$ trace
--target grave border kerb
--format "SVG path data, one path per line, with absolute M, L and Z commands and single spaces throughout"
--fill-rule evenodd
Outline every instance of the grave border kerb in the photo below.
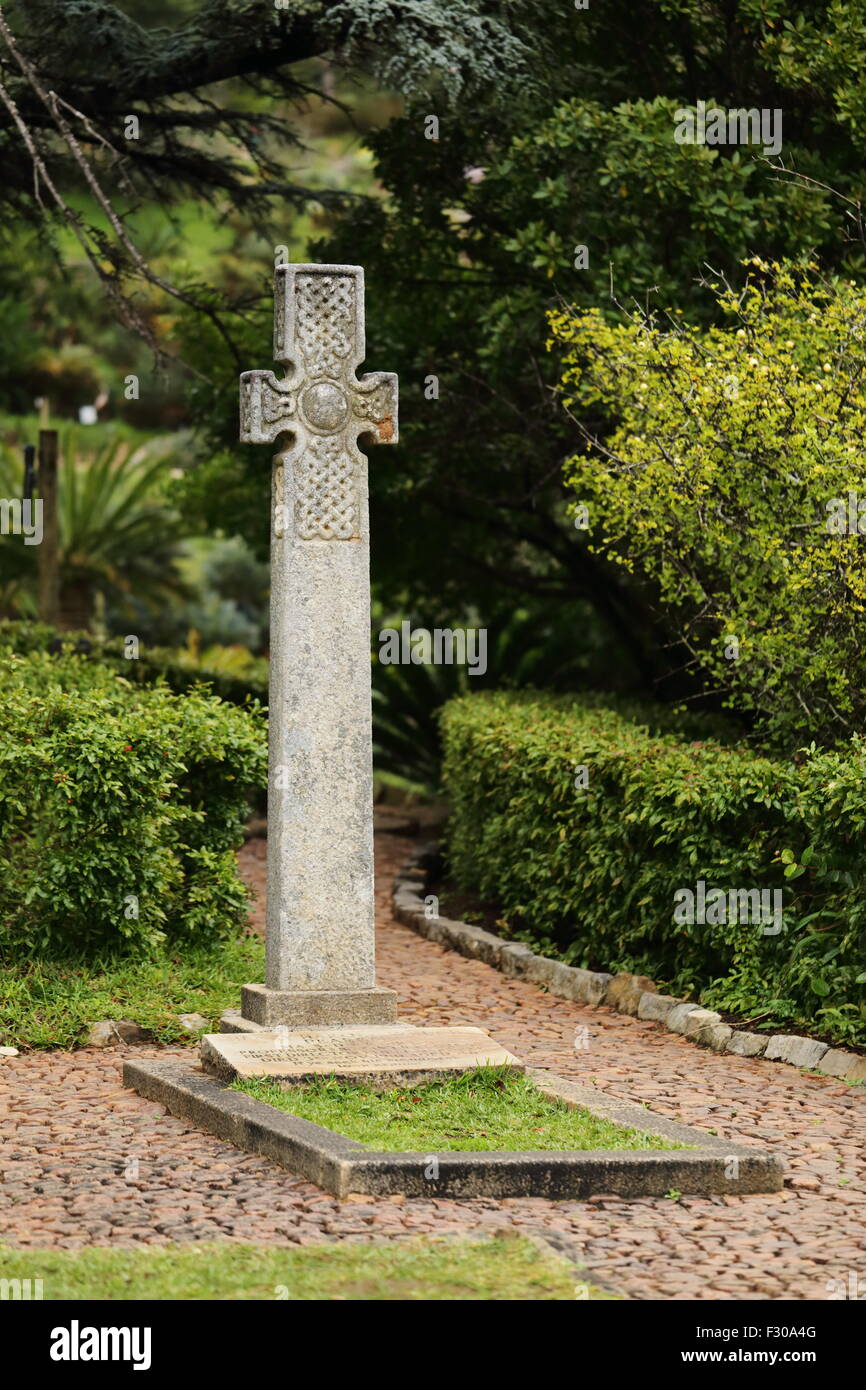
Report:
M 235 1090 L 188 1061 L 151 1059 L 125 1061 L 122 1081 L 142 1096 L 165 1105 L 171 1113 L 239 1148 L 276 1162 L 341 1199 L 353 1194 L 459 1198 L 539 1196 L 553 1200 L 584 1199 L 602 1193 L 625 1197 L 662 1196 L 673 1190 L 689 1195 L 739 1195 L 782 1190 L 785 1170 L 780 1157 L 767 1151 L 720 1139 L 539 1069 L 526 1069 L 542 1090 L 614 1123 L 696 1147 L 686 1150 L 539 1151 L 406 1153 L 371 1151 L 355 1141 Z

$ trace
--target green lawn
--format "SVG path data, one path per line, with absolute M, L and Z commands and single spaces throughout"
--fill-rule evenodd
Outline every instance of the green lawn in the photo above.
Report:
M 105 1019 L 130 1019 L 153 1032 L 162 1041 L 188 1040 L 189 1036 L 177 1021 L 177 1014 L 197 1012 L 215 1023 L 223 1009 L 238 1006 L 241 985 L 263 977 L 263 943 L 259 938 L 248 937 L 206 946 L 185 945 L 144 958 L 95 961 L 34 959 L 22 962 L 4 961 L 0 970 L 0 1042 L 5 1045 L 39 1048 L 69 1048 L 83 1041 L 90 1023 Z
M 318 1247 L 292 1248 L 214 1243 L 131 1250 L 96 1248 L 79 1251 L 22 1251 L 0 1246 L 0 1271 L 3 1279 L 41 1279 L 43 1300 L 286 1300 L 434 1301 L 493 1300 L 500 1301 L 608 1299 L 613 1296 L 580 1281 L 582 1276 L 564 1261 L 522 1237 L 505 1235 L 486 1240 L 401 1240 L 371 1244 L 329 1244 Z
M 235 1083 L 233 1088 L 363 1143 L 376 1150 L 404 1151 L 569 1150 L 616 1149 L 666 1149 L 684 1147 L 638 1131 L 621 1128 L 582 1109 L 570 1109 L 564 1102 L 546 1099 L 527 1077 L 494 1068 L 482 1068 L 475 1071 L 410 1087 L 377 1092 L 368 1087 L 327 1077 L 299 1087 L 255 1079 Z

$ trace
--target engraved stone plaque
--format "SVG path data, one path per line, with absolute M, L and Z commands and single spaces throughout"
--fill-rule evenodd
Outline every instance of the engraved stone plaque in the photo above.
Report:
M 505 1066 L 522 1071 L 523 1063 L 491 1040 L 483 1030 L 470 1027 L 417 1028 L 406 1025 L 379 1026 L 348 1026 L 337 1029 L 281 1030 L 247 1034 L 216 1034 L 203 1037 L 201 1055 L 205 1068 L 224 1078 L 269 1077 L 297 1080 L 308 1076 L 331 1075 L 350 1077 L 397 1076 L 463 1071 L 485 1065 Z

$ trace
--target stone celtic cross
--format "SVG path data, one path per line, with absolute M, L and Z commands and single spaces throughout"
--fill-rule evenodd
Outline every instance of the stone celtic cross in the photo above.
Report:
M 292 376 L 282 382 L 270 371 L 251 371 L 241 374 L 241 442 L 270 444 L 287 431 L 296 437 L 291 455 L 294 477 L 292 507 L 283 506 L 280 522 L 293 510 L 296 535 L 303 540 L 345 540 L 361 538 L 363 501 L 360 475 L 364 462 L 356 447 L 359 435 L 366 435 L 371 442 L 397 442 L 397 377 L 390 373 L 370 373 L 356 381 L 355 372 L 365 355 L 363 270 L 359 267 L 302 264 L 280 267 L 276 272 L 274 342 L 274 361 L 293 369 Z
M 287 435 L 285 450 L 274 457 L 271 518 L 271 644 L 266 983 L 243 988 L 244 1019 L 270 1027 L 390 1022 L 395 1018 L 396 995 L 375 986 L 372 836 L 372 739 L 367 461 L 357 443 L 397 441 L 397 377 L 389 373 L 355 374 L 365 355 L 363 269 L 354 266 L 299 264 L 277 268 L 275 288 L 274 360 L 288 370 L 284 380 L 269 371 L 248 371 L 241 375 L 241 441 L 270 444 Z

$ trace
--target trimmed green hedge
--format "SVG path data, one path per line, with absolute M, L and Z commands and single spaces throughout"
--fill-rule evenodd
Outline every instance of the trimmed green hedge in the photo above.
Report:
M 35 652 L 25 657 L 0 652 L 0 950 L 14 952 L 104 951 L 116 948 L 146 949 L 163 938 L 207 940 L 236 932 L 245 920 L 246 896 L 235 862 L 250 790 L 266 786 L 267 754 L 264 714 L 256 705 L 242 711 L 200 689 L 180 696 L 165 688 L 141 688 L 100 663 L 81 656 Z
M 453 808 L 448 837 L 449 864 L 457 882 L 500 905 L 512 933 L 575 964 L 610 970 L 635 970 L 723 1009 L 809 1026 L 840 1039 L 866 1041 L 866 745 L 857 737 L 842 751 L 805 750 L 791 761 L 772 759 L 745 747 L 708 740 L 687 741 L 598 706 L 597 699 L 492 693 L 453 700 L 442 712 L 445 783 Z M 784 929 L 770 936 L 753 922 L 682 923 L 674 919 L 675 894 L 702 881 L 708 890 L 782 889 Z M 588 783 L 581 789 L 575 767 L 586 767 Z
M 252 699 L 267 703 L 268 675 L 251 673 L 242 675 L 192 665 L 175 650 L 142 644 L 140 656 L 132 660 L 125 655 L 123 637 L 99 638 L 87 632 L 64 632 L 43 623 L 6 620 L 0 622 L 0 658 L 7 652 L 26 655 L 42 652 L 54 655 L 77 655 L 90 662 L 99 662 L 131 682 L 148 685 L 163 680 L 174 691 L 182 693 L 207 684 L 215 695 L 234 704 L 243 705 Z

